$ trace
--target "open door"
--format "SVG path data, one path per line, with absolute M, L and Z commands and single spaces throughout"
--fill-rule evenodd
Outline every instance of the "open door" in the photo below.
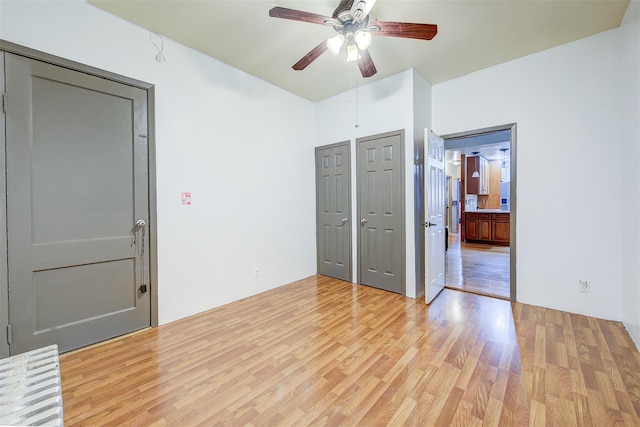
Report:
M 425 172 L 424 177 L 425 223 L 425 300 L 428 305 L 444 287 L 445 283 L 445 230 L 444 226 L 445 212 L 445 179 L 444 156 L 444 139 L 433 132 L 425 129 Z

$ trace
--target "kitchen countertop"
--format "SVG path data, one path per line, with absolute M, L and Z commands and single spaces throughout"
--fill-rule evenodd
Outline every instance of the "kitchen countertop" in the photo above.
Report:
M 472 213 L 504 213 L 508 214 L 511 212 L 507 210 L 495 209 L 478 209 L 475 211 L 467 211 L 465 212 Z

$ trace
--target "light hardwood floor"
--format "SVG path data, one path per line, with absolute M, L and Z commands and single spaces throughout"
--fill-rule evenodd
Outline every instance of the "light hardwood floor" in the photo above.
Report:
M 449 246 L 446 256 L 447 265 L 446 284 L 447 288 L 507 299 L 510 299 L 510 248 L 506 246 L 497 246 L 484 244 L 460 242 L 460 235 L 451 233 L 449 237 Z
M 321 425 L 507 426 L 640 425 L 640 358 L 622 324 L 445 289 L 431 304 L 383 291 L 317 275 L 207 312 L 80 351 L 61 356 L 65 425 L 288 425 L 292 426 Z

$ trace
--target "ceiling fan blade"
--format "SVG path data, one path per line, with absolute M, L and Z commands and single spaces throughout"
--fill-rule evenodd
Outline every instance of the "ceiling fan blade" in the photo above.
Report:
M 375 4 L 376 0 L 354 0 L 352 7 L 350 12 L 353 17 L 355 22 L 362 22 L 368 15 Z
M 368 27 L 373 34 L 384 36 L 430 40 L 437 34 L 437 25 L 412 23 L 397 22 L 379 21 L 377 20 L 371 23 L 370 23 Z
M 314 48 L 308 53 L 304 56 L 295 64 L 291 67 L 295 70 L 303 70 L 323 53 L 327 50 L 327 44 L 326 39 Z
M 338 21 L 333 18 L 308 12 L 292 9 L 280 7 L 274 7 L 269 12 L 269 16 L 272 17 L 319 24 L 324 25 L 341 25 Z
M 358 61 L 358 65 L 360 69 L 361 73 L 364 78 L 370 77 L 376 74 L 377 70 L 369 53 L 368 50 L 360 51 L 360 57 Z

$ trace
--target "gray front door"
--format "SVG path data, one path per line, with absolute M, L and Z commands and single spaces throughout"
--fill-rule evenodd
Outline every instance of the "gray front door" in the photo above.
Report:
M 358 167 L 359 255 L 359 269 L 360 283 L 401 294 L 405 294 L 404 273 L 405 254 L 404 240 L 403 149 L 403 132 L 396 132 L 387 134 L 358 139 L 357 163 Z
M 146 327 L 150 325 L 150 292 L 141 285 L 148 285 L 149 253 L 148 249 L 147 106 L 146 91 L 119 83 L 64 68 L 6 53 L 5 72 L 8 110 L 6 114 L 7 222 L 10 326 L 12 331 L 11 355 L 56 342 L 63 352 Z
M 348 142 L 330 146 L 316 148 L 316 166 L 317 248 L 318 274 L 349 281 L 351 280 L 351 240 L 350 165 L 350 147 Z

